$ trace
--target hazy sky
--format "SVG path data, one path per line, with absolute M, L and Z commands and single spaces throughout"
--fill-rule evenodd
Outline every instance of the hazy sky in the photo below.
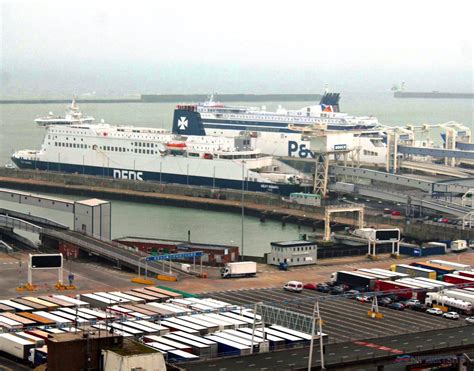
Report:
M 75 91 L 115 94 L 153 92 L 174 93 L 221 91 L 226 92 L 320 92 L 327 82 L 334 90 L 388 90 L 393 83 L 405 80 L 408 88 L 438 90 L 473 90 L 473 50 L 472 1 L 435 2 L 431 1 L 262 1 L 131 1 L 1 1 L 1 94 L 50 94 Z

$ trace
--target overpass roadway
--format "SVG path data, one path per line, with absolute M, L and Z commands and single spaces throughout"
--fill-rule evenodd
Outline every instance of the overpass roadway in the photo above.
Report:
M 333 176 L 349 176 L 358 177 L 371 180 L 404 186 L 421 190 L 428 193 L 442 192 L 457 193 L 465 194 L 471 187 L 465 185 L 440 182 L 434 182 L 410 176 L 391 174 L 386 172 L 362 168 L 347 167 L 335 165 L 331 165 L 329 169 L 329 174 Z
M 457 354 L 474 349 L 474 326 L 465 326 L 446 329 L 433 330 L 406 335 L 389 336 L 381 338 L 324 345 L 325 367 L 329 369 L 339 369 L 347 367 L 360 368 L 385 364 L 390 365 L 399 363 L 403 366 L 419 357 L 420 358 L 438 354 Z M 186 370 L 224 370 L 229 371 L 234 370 L 238 371 L 245 370 L 281 370 L 286 369 L 303 370 L 307 369 L 309 346 L 263 353 L 259 353 L 247 356 L 222 358 L 199 362 L 180 363 L 179 367 Z M 312 367 L 320 367 L 319 343 L 315 342 Z
M 352 192 L 363 196 L 398 203 L 408 204 L 410 202 L 411 205 L 430 209 L 435 211 L 452 215 L 456 217 L 464 217 L 469 212 L 473 209 L 459 205 L 439 200 L 434 200 L 421 198 L 409 195 L 409 194 L 401 192 L 390 191 L 386 189 L 381 189 L 359 185 L 355 185 L 354 192 Z M 344 192 L 344 189 L 340 189 L 337 183 L 329 186 L 331 190 Z
M 109 241 L 99 240 L 93 237 L 73 231 L 64 231 L 48 229 L 43 229 L 41 235 L 70 243 L 91 254 L 125 265 L 138 271 L 139 260 L 147 256 L 146 254 L 137 251 L 133 248 L 128 246 L 122 245 L 113 241 Z M 169 263 L 147 262 L 147 270 L 155 275 L 162 274 L 167 274 L 169 271 Z M 177 267 L 175 263 L 171 263 L 171 267 L 172 273 L 177 274 L 185 275 L 189 277 L 194 277 L 193 274 L 184 272 Z M 143 261 L 140 265 L 143 273 L 145 268 Z

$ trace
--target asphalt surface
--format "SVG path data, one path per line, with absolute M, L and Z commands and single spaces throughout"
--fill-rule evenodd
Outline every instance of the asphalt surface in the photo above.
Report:
M 270 304 L 308 315 L 312 315 L 315 299 L 319 299 L 321 316 L 323 320 L 323 332 L 329 335 L 329 343 L 343 342 L 426 331 L 436 329 L 442 329 L 465 326 L 464 319 L 456 321 L 409 310 L 399 311 L 379 306 L 379 311 L 384 315 L 384 319 L 373 319 L 368 317 L 367 313 L 371 308 L 371 304 L 358 302 L 354 300 L 317 292 L 313 290 L 304 290 L 300 293 L 293 293 L 287 292 L 280 288 L 273 288 L 269 289 L 238 290 L 210 293 L 204 295 L 231 303 L 241 305 L 250 304 L 261 301 Z
M 405 369 L 406 365 L 416 363 L 420 360 L 429 360 L 430 357 L 421 355 L 434 351 L 457 346 L 474 346 L 474 325 L 447 329 L 427 331 L 409 336 L 403 335 L 389 336 L 377 339 L 333 344 L 325 346 L 325 367 L 337 369 L 360 369 L 352 362 L 371 362 L 377 359 L 384 359 L 386 364 L 390 366 L 386 369 Z M 265 353 L 261 353 L 243 357 L 231 357 L 193 363 L 183 363 L 178 366 L 188 370 L 223 370 L 227 371 L 234 370 L 288 370 L 302 368 L 306 368 L 308 364 L 309 347 L 305 347 Z M 320 361 L 319 344 L 316 344 L 313 353 L 312 367 L 320 367 Z M 364 366 L 364 370 L 371 369 Z

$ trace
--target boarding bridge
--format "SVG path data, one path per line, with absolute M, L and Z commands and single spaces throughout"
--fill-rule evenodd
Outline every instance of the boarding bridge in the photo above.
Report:
M 347 176 L 367 179 L 375 181 L 398 185 L 421 190 L 429 194 L 438 193 L 456 193 L 463 194 L 473 188 L 467 185 L 438 182 L 434 182 L 418 179 L 412 177 L 400 175 L 374 170 L 362 168 L 348 167 L 333 165 L 330 168 L 329 172 L 331 176 Z
M 439 200 L 426 199 L 412 196 L 402 192 L 390 191 L 386 189 L 383 189 L 358 185 L 355 185 L 353 193 L 366 197 L 404 204 L 409 204 L 413 207 L 425 208 L 439 212 L 449 214 L 459 218 L 464 217 L 473 210 L 471 208 Z M 343 192 L 346 190 L 339 187 L 338 183 L 329 185 L 330 190 L 337 192 Z
M 439 158 L 446 158 L 465 159 L 474 160 L 474 151 L 470 151 L 457 149 L 447 149 L 427 147 L 414 147 L 408 146 L 398 145 L 398 153 L 403 154 L 409 155 L 424 156 L 429 156 Z

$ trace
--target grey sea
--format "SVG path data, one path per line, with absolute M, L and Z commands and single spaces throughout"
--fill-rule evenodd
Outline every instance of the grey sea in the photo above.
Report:
M 235 214 L 114 201 L 112 208 L 112 233 L 114 238 L 125 236 L 144 236 L 185 240 L 190 229 L 192 241 L 241 245 L 240 216 Z M 382 124 L 397 126 L 444 123 L 450 121 L 462 123 L 473 129 L 474 118 L 473 101 L 468 99 L 394 99 L 391 92 L 365 93 L 347 93 L 341 95 L 341 111 L 356 115 L 376 116 Z M 13 151 L 21 149 L 39 149 L 43 140 L 44 128 L 39 127 L 32 121 L 37 117 L 52 112 L 62 116 L 66 108 L 64 104 L 12 104 L 0 106 L 0 166 L 7 164 Z M 119 104 L 80 104 L 81 111 L 107 123 L 154 127 L 171 128 L 174 104 L 150 103 L 123 103 Z M 245 217 L 244 254 L 254 256 L 261 256 L 270 250 L 270 242 L 297 239 L 300 233 L 309 232 L 307 228 L 290 225 L 282 226 L 279 222 L 268 221 L 262 224 L 257 218 Z M 0 201 L 0 207 L 29 212 L 72 225 L 72 216 L 59 212 Z M 310 104 L 309 102 L 287 102 L 280 105 L 290 109 L 297 109 Z M 272 111 L 279 106 L 276 102 L 257 103 Z M 236 102 L 228 104 L 243 105 L 250 104 Z

